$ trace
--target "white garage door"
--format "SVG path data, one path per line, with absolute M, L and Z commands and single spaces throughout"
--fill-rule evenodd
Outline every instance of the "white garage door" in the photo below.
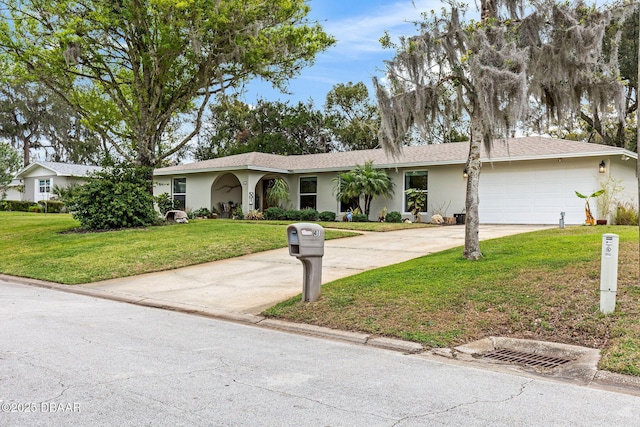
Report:
M 575 195 L 576 190 L 582 193 L 590 192 L 595 184 L 595 178 L 592 171 L 588 171 L 583 167 L 559 163 L 555 165 L 532 165 L 527 162 L 518 162 L 514 164 L 484 163 L 481 173 L 479 195 L 480 199 L 479 210 L 480 222 L 490 224 L 558 224 L 561 212 L 565 212 L 565 224 L 584 224 L 584 201 Z M 595 201 L 590 203 L 593 212 L 595 213 Z

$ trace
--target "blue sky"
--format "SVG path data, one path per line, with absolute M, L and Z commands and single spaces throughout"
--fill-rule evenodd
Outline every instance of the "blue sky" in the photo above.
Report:
M 416 31 L 412 22 L 419 20 L 421 13 L 432 9 L 439 10 L 443 4 L 437 0 L 309 0 L 311 11 L 309 15 L 310 20 L 320 22 L 326 32 L 334 36 L 338 41 L 334 46 L 317 56 L 315 64 L 303 70 L 299 77 L 291 81 L 289 87 L 290 95 L 283 94 L 262 82 L 252 82 L 243 98 L 245 102 L 253 105 L 258 98 L 296 102 L 312 98 L 316 108 L 322 108 L 327 94 L 335 84 L 351 82 L 356 83 L 362 81 L 369 87 L 371 99 L 375 99 L 371 82 L 373 76 L 383 76 L 384 59 L 392 59 L 394 51 L 381 48 L 379 40 L 387 30 L 395 40 L 399 35 L 413 35 Z

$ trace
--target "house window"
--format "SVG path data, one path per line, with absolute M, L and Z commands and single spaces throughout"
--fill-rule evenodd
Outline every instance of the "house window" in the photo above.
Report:
M 354 197 L 346 201 L 340 201 L 340 212 L 346 212 L 350 210 L 354 210 L 358 207 L 359 199 L 358 197 Z
M 186 205 L 186 178 L 173 178 L 173 199 L 179 201 L 179 209 L 184 210 Z
M 405 173 L 405 190 L 414 189 L 420 191 L 424 193 L 428 193 L 428 171 L 412 171 Z M 406 193 L 404 199 L 405 199 L 404 208 L 405 212 L 409 211 L 407 200 Z M 425 206 L 429 206 L 426 203 Z
M 300 180 L 300 209 L 316 209 L 317 197 L 317 177 L 301 177 Z
M 39 182 L 39 192 L 42 193 L 49 193 L 51 189 L 51 180 L 49 179 L 40 179 Z

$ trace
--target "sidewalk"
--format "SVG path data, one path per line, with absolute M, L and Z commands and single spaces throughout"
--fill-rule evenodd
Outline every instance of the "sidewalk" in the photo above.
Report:
M 105 294 L 112 298 L 141 303 L 151 299 L 155 305 L 189 311 L 204 312 L 211 311 L 254 315 L 279 302 L 302 292 L 303 266 L 296 258 L 289 255 L 287 247 L 235 258 L 166 271 L 116 279 L 75 286 Z M 442 250 L 464 245 L 464 226 L 452 226 L 412 229 L 380 233 L 366 233 L 360 236 L 326 241 L 323 260 L 322 283 L 357 274 L 363 271 L 398 263 Z M 480 227 L 480 240 L 494 238 L 547 228 L 547 226 L 495 225 L 484 225 Z

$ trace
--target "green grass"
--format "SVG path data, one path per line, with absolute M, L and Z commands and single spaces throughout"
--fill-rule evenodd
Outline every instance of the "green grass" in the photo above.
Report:
M 480 244 L 485 258 L 474 263 L 463 259 L 458 248 L 342 279 L 323 286 L 321 300 L 310 304 L 301 303 L 299 296 L 283 302 L 264 312 L 269 316 L 335 328 L 358 331 L 416 341 L 431 347 L 450 347 L 489 336 L 505 336 L 567 343 L 604 349 L 600 367 L 611 371 L 640 376 L 640 287 L 638 283 L 638 232 L 636 227 L 571 227 L 563 230 L 553 229 L 492 240 Z M 612 232 L 620 235 L 620 248 L 618 305 L 613 315 L 605 316 L 599 313 L 599 290 L 601 233 Z
M 245 222 L 226 220 L 196 220 L 183 224 L 94 233 L 71 232 L 80 226 L 69 214 L 41 214 L 0 212 L 0 273 L 45 280 L 67 284 L 77 284 L 156 271 L 171 269 L 283 247 L 287 246 L 285 225 L 266 222 Z M 350 231 L 327 230 L 324 235 L 329 239 L 353 235 Z

